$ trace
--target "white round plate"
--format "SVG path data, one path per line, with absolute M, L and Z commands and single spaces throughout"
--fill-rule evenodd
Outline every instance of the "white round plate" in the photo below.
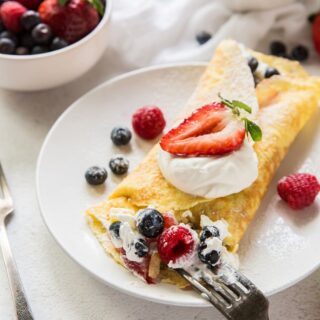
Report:
M 154 143 L 143 141 L 134 136 L 130 147 L 118 148 L 113 146 L 110 139 L 110 130 L 117 125 L 126 125 L 130 127 L 131 115 L 139 106 L 153 104 L 161 107 L 167 120 L 169 128 L 176 111 L 185 104 L 206 66 L 202 64 L 185 65 L 154 67 L 129 73 L 101 85 L 75 102 L 57 121 L 47 136 L 39 156 L 37 170 L 37 190 L 40 206 L 45 222 L 53 236 L 61 246 L 74 260 L 100 280 L 113 287 L 132 295 L 157 302 L 174 305 L 187 306 L 208 306 L 208 303 L 192 291 L 182 291 L 171 285 L 146 285 L 117 264 L 106 255 L 86 224 L 84 212 L 87 207 L 98 203 L 107 196 L 120 180 L 109 173 L 109 177 L 104 187 L 90 187 L 83 178 L 87 168 L 93 165 L 101 165 L 107 167 L 110 157 L 116 153 L 124 153 L 130 161 L 131 168 L 135 167 Z M 320 128 L 319 123 L 320 115 L 318 111 L 294 143 L 271 184 L 258 213 L 241 243 L 240 250 L 241 271 L 269 296 L 292 285 L 314 271 L 320 265 L 320 254 L 318 248 L 320 241 L 320 231 L 319 201 L 304 211 L 291 211 L 279 198 L 276 191 L 276 182 L 283 175 L 298 171 L 306 171 L 320 176 Z

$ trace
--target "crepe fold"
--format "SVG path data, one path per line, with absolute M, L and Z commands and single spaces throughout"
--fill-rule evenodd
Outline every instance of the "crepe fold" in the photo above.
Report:
M 157 164 L 157 154 L 160 147 L 156 145 L 145 158 L 117 187 L 105 202 L 87 210 L 91 227 L 108 252 L 119 262 L 121 262 L 118 254 L 106 237 L 106 231 L 101 221 L 106 218 L 111 207 L 129 208 L 135 211 L 153 204 L 161 212 L 170 211 L 174 213 L 178 221 L 191 223 L 195 228 L 199 227 L 200 216 L 204 214 L 212 220 L 224 219 L 228 222 L 230 235 L 224 242 L 230 252 L 237 251 L 239 243 L 256 212 L 280 163 L 284 157 L 290 145 L 311 116 L 317 107 L 320 93 L 320 83 L 318 79 L 307 74 L 298 62 L 261 54 L 252 51 L 251 54 L 257 58 L 259 62 L 263 62 L 279 70 L 281 76 L 274 76 L 268 79 L 263 79 L 255 89 L 252 83 L 242 83 L 240 78 L 235 79 L 235 86 L 246 86 L 248 91 L 255 90 L 252 94 L 256 95 L 260 109 L 255 118 L 263 132 L 263 139 L 253 146 L 259 161 L 259 172 L 257 180 L 249 187 L 241 192 L 217 199 L 208 199 L 187 194 L 175 188 L 162 175 Z M 214 100 L 218 91 L 224 90 L 223 81 L 233 75 L 232 69 L 239 59 L 243 59 L 240 45 L 230 39 L 221 43 L 217 49 L 212 60 L 200 80 L 198 85 L 189 101 L 178 118 L 182 119 L 196 109 Z M 188 217 L 182 213 L 189 209 L 193 215 Z M 167 278 L 166 271 L 162 277 Z

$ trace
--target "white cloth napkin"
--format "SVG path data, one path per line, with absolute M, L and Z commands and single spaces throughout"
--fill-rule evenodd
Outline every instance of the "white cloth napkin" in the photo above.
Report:
M 320 9 L 320 0 L 308 0 L 304 1 L 294 0 L 114 0 L 112 22 L 110 29 L 110 45 L 121 57 L 125 63 L 133 67 L 139 67 L 154 64 L 183 61 L 206 61 L 211 57 L 214 49 L 221 40 L 227 38 L 232 38 L 241 42 L 249 47 L 258 49 L 267 52 L 268 45 L 271 40 L 281 40 L 290 45 L 301 44 L 307 45 L 311 49 L 310 27 L 307 18 L 309 14 Z M 212 38 L 203 45 L 199 45 L 196 40 L 196 35 L 203 30 L 212 34 Z

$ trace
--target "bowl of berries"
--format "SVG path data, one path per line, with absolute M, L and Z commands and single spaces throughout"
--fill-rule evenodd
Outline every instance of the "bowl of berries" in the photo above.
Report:
M 78 78 L 91 68 L 101 57 L 107 45 L 107 25 L 110 19 L 111 5 L 111 0 L 8 0 L 0 3 L 0 87 L 13 90 L 24 91 L 36 91 L 56 87 Z

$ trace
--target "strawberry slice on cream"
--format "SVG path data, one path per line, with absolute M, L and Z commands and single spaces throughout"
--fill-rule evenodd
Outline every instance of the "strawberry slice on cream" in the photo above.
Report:
M 162 149 L 172 154 L 182 156 L 199 156 L 222 155 L 237 150 L 242 146 L 245 136 L 245 128 L 243 122 L 234 117 L 231 111 L 223 103 L 213 103 L 204 106 L 195 111 L 191 116 L 187 118 L 177 127 L 169 131 L 161 140 L 160 145 Z

